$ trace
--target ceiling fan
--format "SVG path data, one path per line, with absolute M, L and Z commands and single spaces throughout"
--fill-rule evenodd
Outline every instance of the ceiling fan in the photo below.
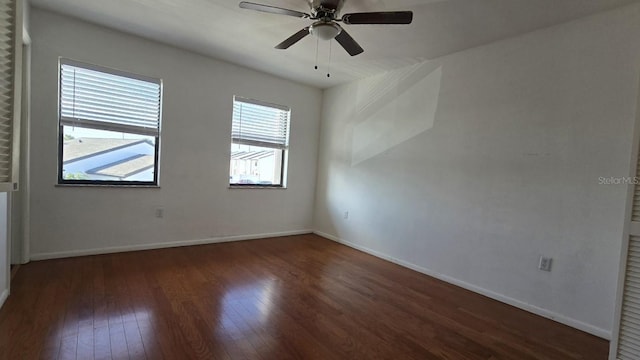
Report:
M 339 17 L 339 13 L 344 4 L 345 0 L 308 0 L 310 7 L 310 14 L 298 11 L 267 5 L 243 1 L 239 3 L 240 8 L 275 14 L 292 16 L 316 21 L 304 28 L 279 44 L 274 48 L 281 49 L 287 49 L 311 33 L 324 41 L 334 39 L 352 56 L 358 55 L 364 51 L 360 45 L 340 26 L 338 22 L 348 25 L 375 24 L 411 24 L 414 14 L 410 11 L 382 12 L 366 12 L 345 14 Z

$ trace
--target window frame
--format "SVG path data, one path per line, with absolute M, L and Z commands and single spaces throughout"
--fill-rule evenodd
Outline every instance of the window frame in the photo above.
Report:
M 78 61 L 60 57 L 58 60 L 58 140 L 57 185 L 62 186 L 128 187 L 151 188 L 158 188 L 160 185 L 159 179 L 160 165 L 160 151 L 163 105 L 163 80 L 158 78 L 154 78 L 93 64 Z M 159 86 L 158 122 L 157 135 L 147 135 L 155 137 L 153 181 L 139 181 L 99 180 L 77 179 L 64 179 L 63 173 L 64 159 L 64 127 L 69 125 L 63 124 L 62 108 L 61 104 L 62 90 L 62 65 L 68 65 L 102 73 L 143 81 L 154 83 Z M 100 120 L 85 120 L 93 125 L 91 126 L 84 126 L 80 124 L 74 126 L 80 128 L 106 131 L 120 131 L 126 133 L 134 134 L 123 129 L 118 130 L 116 125 L 111 127 L 107 126 L 103 128 L 99 127 Z
M 238 101 L 244 103 L 267 107 L 287 112 L 288 114 L 286 128 L 286 143 L 282 148 L 277 146 L 270 147 L 268 143 L 260 143 L 253 146 L 268 148 L 272 148 L 274 152 L 281 151 L 280 172 L 280 184 L 236 184 L 229 182 L 228 185 L 230 189 L 239 189 L 243 188 L 248 189 L 287 189 L 287 179 L 286 179 L 288 164 L 288 156 L 290 147 L 291 121 L 291 108 L 286 106 L 234 95 L 233 100 L 233 105 Z M 252 146 L 251 145 L 238 143 L 234 141 L 232 129 L 231 143 L 231 147 L 235 144 Z M 235 111 L 235 106 L 233 106 L 232 113 L 232 128 L 233 126 Z M 229 164 L 229 172 L 231 169 L 231 164 Z M 231 163 L 231 154 L 230 152 L 229 157 Z

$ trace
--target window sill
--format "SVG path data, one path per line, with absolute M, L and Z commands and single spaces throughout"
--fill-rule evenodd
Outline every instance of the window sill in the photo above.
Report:
M 256 186 L 246 185 L 236 186 L 230 185 L 229 184 L 228 189 L 263 189 L 280 190 L 284 190 L 288 189 L 286 187 L 270 186 Z
M 54 187 L 67 188 L 73 188 L 77 187 L 86 188 L 135 188 L 154 189 L 158 189 L 162 188 L 158 185 L 126 185 L 104 184 L 54 184 Z

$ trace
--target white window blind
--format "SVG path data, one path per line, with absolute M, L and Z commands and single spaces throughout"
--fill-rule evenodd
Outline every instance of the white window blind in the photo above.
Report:
M 74 126 L 152 136 L 159 136 L 160 131 L 161 99 L 161 80 L 141 76 L 81 63 L 61 58 L 60 65 L 60 125 Z
M 247 145 L 283 149 L 288 148 L 288 134 L 290 113 L 290 109 L 286 107 L 244 98 L 234 97 L 234 106 L 232 128 L 232 139 L 233 143 Z
M 17 20 L 17 5 L 15 0 L 0 0 L 0 183 L 10 183 L 14 181 L 13 173 L 15 173 L 13 156 L 14 142 L 14 122 L 17 101 L 16 100 L 16 87 L 17 83 L 16 74 L 16 66 L 17 58 L 16 54 Z

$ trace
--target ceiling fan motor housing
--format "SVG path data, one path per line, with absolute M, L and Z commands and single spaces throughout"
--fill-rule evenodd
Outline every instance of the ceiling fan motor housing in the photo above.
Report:
M 339 13 L 342 8 L 344 4 L 344 0 L 308 0 L 310 7 L 314 13 L 313 15 L 320 15 L 315 12 L 324 10 L 325 12 L 329 12 L 335 15 Z

